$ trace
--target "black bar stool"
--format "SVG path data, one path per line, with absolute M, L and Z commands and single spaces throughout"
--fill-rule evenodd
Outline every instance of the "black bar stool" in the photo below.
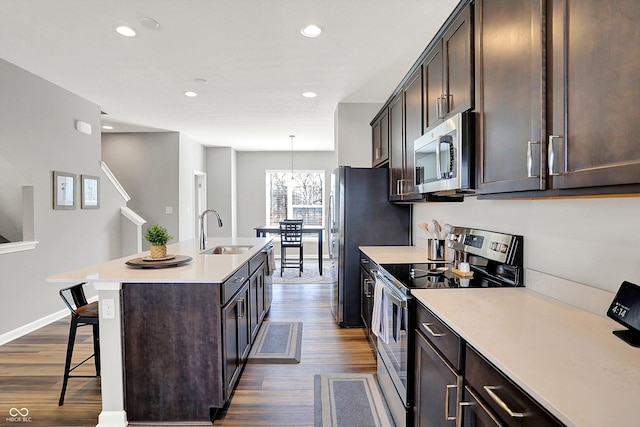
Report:
M 81 283 L 71 287 L 60 290 L 60 295 L 63 300 L 71 312 L 71 319 L 68 344 L 67 349 L 63 384 L 58 406 L 62 406 L 64 402 L 64 398 L 69 378 L 87 378 L 100 376 L 100 360 L 99 327 L 98 302 L 87 303 L 83 287 L 85 283 Z M 92 325 L 93 335 L 94 354 L 88 357 L 73 367 L 71 365 L 73 350 L 75 342 L 77 328 L 83 326 Z M 92 358 L 93 356 L 96 371 L 96 375 L 70 375 L 71 372 Z
M 279 223 L 280 227 L 281 247 L 281 277 L 285 268 L 299 268 L 299 276 L 301 276 L 303 269 L 303 253 L 302 230 L 302 226 L 303 220 L 284 220 Z M 287 257 L 286 248 L 298 248 L 298 259 Z

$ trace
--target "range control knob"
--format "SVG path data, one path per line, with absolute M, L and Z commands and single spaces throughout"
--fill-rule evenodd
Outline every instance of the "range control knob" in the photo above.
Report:
M 502 253 L 506 253 L 508 249 L 508 245 L 501 243 L 499 246 L 499 251 Z

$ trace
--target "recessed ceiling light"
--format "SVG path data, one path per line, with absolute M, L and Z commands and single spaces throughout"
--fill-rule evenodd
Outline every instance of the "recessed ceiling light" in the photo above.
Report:
M 308 98 L 314 98 L 318 95 L 314 92 L 309 91 L 307 92 L 302 93 L 302 96 Z
M 304 26 L 303 26 L 300 31 L 303 36 L 314 38 L 312 37 L 317 37 L 322 34 L 324 30 L 321 26 L 314 24 L 309 24 Z
M 102 129 L 107 130 L 113 130 L 114 128 L 113 126 L 107 125 L 102 125 Z
M 197 93 L 192 91 L 185 91 L 184 94 L 185 96 L 190 97 L 196 97 L 197 95 Z
M 153 30 L 157 30 L 161 27 L 160 26 L 159 22 L 154 19 L 150 17 L 142 17 L 138 19 L 140 23 L 147 28 Z
M 116 32 L 121 35 L 127 37 L 135 37 L 136 35 L 136 31 L 130 27 L 126 26 L 119 26 L 116 28 Z
M 208 81 L 206 79 L 202 78 L 194 78 L 194 82 L 201 85 L 207 85 L 208 83 Z

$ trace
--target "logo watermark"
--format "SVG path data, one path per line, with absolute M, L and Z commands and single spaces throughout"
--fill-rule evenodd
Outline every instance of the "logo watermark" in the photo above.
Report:
M 28 416 L 30 411 L 26 407 L 20 408 L 12 407 L 9 411 L 9 417 L 6 417 L 6 421 L 13 423 L 22 423 L 20 422 L 28 423 L 32 422 L 32 418 Z

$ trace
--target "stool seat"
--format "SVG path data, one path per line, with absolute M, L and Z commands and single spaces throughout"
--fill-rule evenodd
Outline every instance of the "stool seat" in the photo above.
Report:
M 71 313 L 71 319 L 64 371 L 63 384 L 59 401 L 59 406 L 63 405 L 66 390 L 69 378 L 87 378 L 100 376 L 100 353 L 99 330 L 99 313 L 98 302 L 88 303 L 84 292 L 84 282 L 67 288 L 61 289 L 59 293 L 65 304 L 69 309 Z M 92 325 L 94 353 L 79 363 L 72 367 L 71 365 L 77 329 L 77 327 Z M 71 372 L 92 358 L 94 359 L 96 375 L 70 375 Z

